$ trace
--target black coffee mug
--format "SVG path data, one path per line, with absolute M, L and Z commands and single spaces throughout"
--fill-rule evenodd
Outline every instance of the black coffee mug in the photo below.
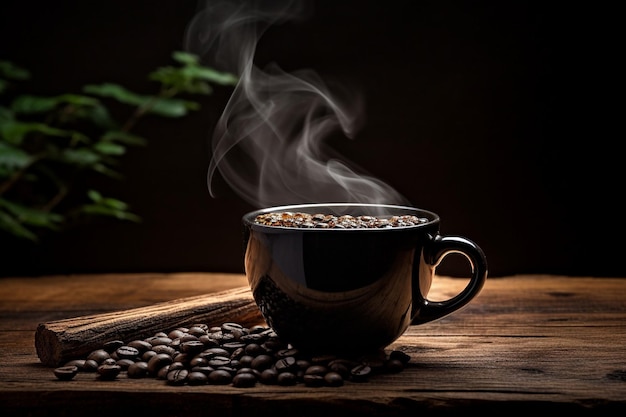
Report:
M 245 271 L 255 300 L 265 320 L 283 340 L 302 350 L 323 354 L 368 352 L 383 349 L 402 335 L 409 326 L 430 322 L 448 315 L 464 306 L 479 294 L 487 277 L 486 257 L 479 246 L 466 237 L 439 234 L 440 217 L 432 212 L 412 207 L 375 204 L 328 203 L 324 204 L 305 204 L 266 208 L 243 215 L 245 260 Z M 302 213 L 341 216 L 368 216 L 383 220 L 396 216 L 416 216 L 420 221 L 409 226 L 356 228 L 275 226 L 257 222 L 258 216 L 270 213 Z M 455 297 L 442 301 L 429 301 L 428 296 L 436 266 L 450 253 L 459 253 L 465 256 L 471 266 L 471 276 L 467 284 Z

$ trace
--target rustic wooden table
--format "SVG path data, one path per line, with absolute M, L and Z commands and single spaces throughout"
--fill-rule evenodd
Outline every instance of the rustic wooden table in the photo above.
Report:
M 381 375 L 365 383 L 347 382 L 339 388 L 282 387 L 257 384 L 251 388 L 236 388 L 228 385 L 170 386 L 158 378 L 131 379 L 121 375 L 114 381 L 100 381 L 91 373 L 78 374 L 72 381 L 59 381 L 53 374 L 53 367 L 42 364 L 35 347 L 35 332 L 39 324 L 71 318 L 139 308 L 171 300 L 246 286 L 245 276 L 235 274 L 148 274 L 137 274 L 0 278 L 0 415 L 5 416 L 59 416 L 74 415 L 109 416 L 121 413 L 140 412 L 144 415 L 193 416 L 261 415 L 330 416 L 356 412 L 371 415 L 416 415 L 421 412 L 445 416 L 458 411 L 493 412 L 562 412 L 623 414 L 626 409 L 626 279 L 547 276 L 542 275 L 489 278 L 481 294 L 462 310 L 436 322 L 410 328 L 392 347 L 409 353 L 412 359 L 405 370 L 397 374 Z M 433 288 L 432 297 L 444 297 L 464 283 L 461 279 L 440 277 Z

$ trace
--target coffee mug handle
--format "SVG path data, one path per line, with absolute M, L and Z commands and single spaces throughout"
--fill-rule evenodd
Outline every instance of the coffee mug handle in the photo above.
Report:
M 435 235 L 424 247 L 424 261 L 434 269 L 442 262 L 447 255 L 454 253 L 463 254 L 470 263 L 472 272 L 470 280 L 462 291 L 454 297 L 444 301 L 432 301 L 425 297 L 422 305 L 412 324 L 426 323 L 446 316 L 464 306 L 479 294 L 487 278 L 487 265 L 486 258 L 481 248 L 471 240 L 460 236 L 447 236 Z

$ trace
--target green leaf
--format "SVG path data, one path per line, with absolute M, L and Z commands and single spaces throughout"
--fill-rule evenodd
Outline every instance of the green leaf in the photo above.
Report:
M 6 212 L 0 209 L 0 229 L 4 230 L 9 233 L 19 238 L 30 240 L 34 242 L 38 242 L 38 237 L 32 232 L 28 229 L 20 224 L 13 216 Z
M 157 114 L 161 116 L 175 118 L 187 115 L 188 110 L 195 110 L 199 109 L 199 105 L 197 103 L 189 101 L 177 99 L 157 99 L 151 103 L 150 107 L 146 108 L 148 112 Z
M 151 99 L 151 97 L 147 97 L 136 94 L 117 84 L 108 83 L 97 85 L 87 85 L 82 88 L 84 92 L 104 97 L 112 98 L 122 103 L 137 106 L 141 106 Z
M 195 110 L 199 108 L 197 103 L 179 99 L 172 99 L 158 98 L 154 96 L 145 96 L 134 93 L 117 84 L 106 83 L 99 85 L 86 85 L 83 90 L 88 93 L 112 98 L 122 103 L 139 107 L 148 113 L 154 113 L 166 117 L 180 117 L 186 115 L 189 109 Z
M 25 80 L 30 78 L 30 72 L 18 66 L 13 63 L 8 61 L 4 61 L 0 60 L 0 76 L 15 80 Z
M 85 148 L 79 149 L 66 149 L 62 150 L 59 159 L 63 162 L 75 165 L 82 166 L 88 166 L 93 165 L 101 159 L 100 155 L 90 150 Z
M 0 106 L 0 123 L 4 121 L 11 120 L 15 119 L 14 118 L 13 112 L 8 108 L 3 106 Z
M 126 211 L 129 207 L 129 205 L 128 204 L 120 200 L 112 198 L 103 198 L 100 202 L 100 204 L 113 209 L 122 210 Z
M 92 97 L 82 95 L 70 94 L 61 95 L 52 97 L 46 97 L 27 95 L 18 96 L 13 102 L 11 106 L 12 110 L 17 113 L 28 114 L 42 113 L 49 112 L 62 105 L 72 105 L 78 107 L 90 107 L 98 105 L 99 101 Z
M 203 80 L 215 83 L 221 85 L 236 85 L 239 79 L 234 75 L 230 73 L 226 72 L 222 72 L 206 67 L 193 66 L 189 66 L 182 69 L 183 72 L 190 78 Z
M 122 174 L 101 163 L 97 163 L 90 167 L 95 171 L 98 172 L 108 177 L 119 180 L 123 179 L 124 177 Z
M 39 97 L 27 95 L 18 96 L 11 104 L 11 109 L 16 113 L 28 114 L 48 112 L 54 109 L 58 105 L 58 100 L 54 97 Z
M 111 130 L 106 132 L 101 139 L 107 141 L 113 141 L 123 143 L 129 145 L 139 146 L 143 146 L 147 145 L 147 141 L 145 138 L 122 131 L 115 131 Z
M 197 65 L 199 62 L 199 58 L 197 55 L 183 51 L 176 51 L 172 53 L 172 58 L 176 61 L 183 64 L 192 65 Z
M 97 202 L 101 201 L 103 197 L 102 197 L 101 193 L 95 190 L 91 189 L 87 192 L 88 197 L 93 201 L 97 203 Z
M 0 166 L 7 168 L 13 169 L 17 169 L 22 168 L 28 166 L 32 162 L 33 158 L 31 155 L 21 149 L 14 146 L 8 143 L 0 141 Z
M 92 147 L 101 154 L 110 155 L 123 155 L 126 151 L 126 147 L 118 144 L 106 141 L 99 141 Z
M 107 206 L 98 204 L 89 204 L 81 207 L 81 211 L 87 214 L 113 217 L 122 220 L 126 220 L 136 222 L 141 222 L 141 218 L 138 216 L 132 213 Z
M 56 97 L 59 103 L 71 104 L 76 106 L 87 107 L 98 106 L 101 102 L 97 99 L 89 96 L 74 94 L 64 94 Z
M 54 230 L 58 229 L 58 224 L 64 220 L 64 217 L 60 214 L 29 207 L 9 201 L 5 199 L 0 199 L 0 207 L 3 207 L 8 212 L 10 212 L 19 223 L 39 227 L 45 227 Z
M 105 106 L 99 104 L 92 107 L 81 109 L 80 116 L 91 121 L 96 126 L 102 129 L 107 130 L 114 130 L 118 128 L 117 123 L 111 116 L 108 110 Z
M 14 145 L 20 145 L 27 134 L 35 132 L 52 136 L 65 137 L 70 135 L 71 133 L 65 130 L 54 128 L 42 123 L 32 122 L 23 122 L 12 120 L 4 120 L 0 125 L 0 138 L 4 138 L 8 142 Z

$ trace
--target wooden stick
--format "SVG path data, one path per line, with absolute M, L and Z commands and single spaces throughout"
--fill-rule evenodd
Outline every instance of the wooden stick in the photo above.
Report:
M 160 331 L 168 331 L 175 328 L 195 324 L 206 324 L 210 326 L 218 326 L 225 322 L 236 322 L 246 326 L 265 323 L 248 287 L 242 287 L 216 293 L 173 300 L 139 308 L 102 314 L 65 319 L 39 324 L 35 334 L 35 344 L 38 357 L 43 364 L 49 366 L 59 366 L 72 359 L 83 358 L 96 349 L 101 348 L 106 341 L 119 340 L 126 342 L 151 336 Z

